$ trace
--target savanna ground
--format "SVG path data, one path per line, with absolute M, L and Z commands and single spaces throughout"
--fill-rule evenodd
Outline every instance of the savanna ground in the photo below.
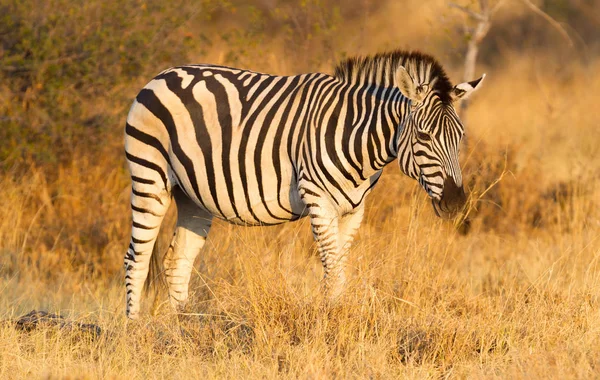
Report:
M 462 26 L 471 22 L 444 1 L 301 1 L 99 2 L 0 0 L 0 320 L 13 320 L 33 309 L 59 314 L 72 322 L 94 323 L 102 329 L 100 336 L 49 326 L 20 331 L 10 322 L 0 323 L 0 378 L 145 378 L 149 377 L 200 378 L 441 378 L 600 378 L 600 140 L 599 115 L 600 72 L 597 1 L 539 1 L 535 3 L 564 27 L 574 43 L 571 47 L 557 30 L 518 1 L 508 1 L 496 15 L 490 33 L 482 43 L 477 72 L 489 74 L 465 114 L 468 140 L 461 157 L 471 197 L 470 229 L 436 219 L 423 191 L 392 163 L 368 201 L 366 217 L 350 261 L 351 282 L 345 300 L 333 308 L 322 305 L 319 289 L 322 271 L 306 220 L 278 227 L 244 228 L 216 222 L 192 278 L 193 297 L 187 315 L 175 317 L 160 296 L 146 298 L 144 318 L 129 323 L 124 316 L 123 258 L 129 238 L 129 184 L 122 149 L 124 119 L 132 99 L 144 83 L 165 67 L 190 62 L 214 62 L 282 74 L 311 71 L 332 72 L 336 61 L 345 56 L 398 48 L 419 48 L 438 56 L 455 82 L 460 81 L 466 41 Z M 476 2 L 462 1 L 463 5 L 477 9 Z

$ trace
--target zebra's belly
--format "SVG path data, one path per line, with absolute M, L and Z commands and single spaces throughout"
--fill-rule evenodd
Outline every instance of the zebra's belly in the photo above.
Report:
M 275 225 L 293 221 L 308 215 L 308 210 L 300 197 L 297 186 L 293 185 L 291 176 L 282 175 L 279 181 L 273 181 L 269 178 L 259 184 L 247 182 L 242 186 L 227 186 L 211 188 L 205 178 L 200 178 L 195 187 L 190 184 L 180 183 L 190 198 L 202 208 L 210 212 L 213 216 L 237 225 L 253 226 L 264 225 Z
M 276 225 L 296 220 L 308 215 L 308 210 L 299 198 L 293 201 L 288 198 L 288 203 L 281 199 L 266 199 L 260 202 L 253 204 L 248 208 L 244 208 L 236 214 L 232 213 L 225 215 L 220 218 L 237 225 L 251 226 L 268 225 Z M 289 204 L 292 207 L 282 207 L 281 203 Z

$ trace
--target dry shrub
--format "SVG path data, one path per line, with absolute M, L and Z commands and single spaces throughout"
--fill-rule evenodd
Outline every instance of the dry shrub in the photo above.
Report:
M 44 170 L 32 165 L 26 173 L 3 177 L 2 195 L 10 206 L 2 209 L 4 249 L 13 254 L 3 255 L 2 270 L 9 275 L 18 274 L 27 277 L 45 278 L 50 281 L 67 273 L 78 273 L 91 279 L 109 277 L 121 268 L 116 252 L 123 251 L 122 244 L 128 235 L 128 187 L 124 167 L 93 163 L 83 158 L 74 161 L 69 165 L 59 167 L 54 179 L 50 180 Z

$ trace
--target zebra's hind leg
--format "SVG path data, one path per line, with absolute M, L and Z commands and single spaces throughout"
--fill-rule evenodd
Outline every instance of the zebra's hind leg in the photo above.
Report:
M 158 235 L 160 226 L 171 202 L 171 196 L 162 186 L 158 186 L 154 181 L 132 176 L 133 180 L 131 200 L 132 216 L 132 230 L 130 244 L 124 260 L 124 264 L 126 272 L 125 281 L 127 296 L 127 317 L 131 319 L 137 319 L 139 315 L 142 290 L 148 274 L 151 255 Z
M 178 210 L 178 216 L 176 229 L 170 246 L 165 257 L 164 262 L 165 273 L 168 286 L 169 298 L 171 303 L 177 311 L 182 311 L 187 301 L 189 293 L 189 284 L 192 270 L 195 259 L 204 245 L 212 222 L 212 215 L 199 207 L 190 199 L 177 187 L 173 191 Z

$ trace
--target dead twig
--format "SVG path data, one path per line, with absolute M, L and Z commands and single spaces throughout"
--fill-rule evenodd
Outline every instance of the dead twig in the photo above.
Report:
M 477 209 L 476 206 L 488 192 L 500 182 L 502 181 L 504 177 L 508 174 L 512 174 L 512 172 L 507 169 L 508 165 L 508 156 L 509 155 L 505 154 L 504 162 L 504 166 L 502 172 L 481 194 L 477 194 L 473 192 L 469 198 L 467 206 L 461 216 L 455 220 L 455 226 L 457 228 L 467 221 L 469 216 L 471 212 Z
M 566 31 L 560 24 L 560 23 L 555 20 L 549 15 L 534 4 L 529 0 L 522 0 L 525 5 L 529 7 L 531 11 L 545 19 L 548 23 L 554 27 L 568 42 L 570 47 L 574 47 L 574 44 L 568 33 Z
M 6 321 L 4 322 L 14 324 L 15 328 L 22 331 L 29 332 L 42 327 L 53 327 L 66 331 L 83 333 L 95 338 L 99 337 L 101 335 L 102 331 L 100 327 L 94 324 L 89 324 L 76 322 L 72 322 L 61 316 L 44 311 L 34 310 L 14 321 Z

